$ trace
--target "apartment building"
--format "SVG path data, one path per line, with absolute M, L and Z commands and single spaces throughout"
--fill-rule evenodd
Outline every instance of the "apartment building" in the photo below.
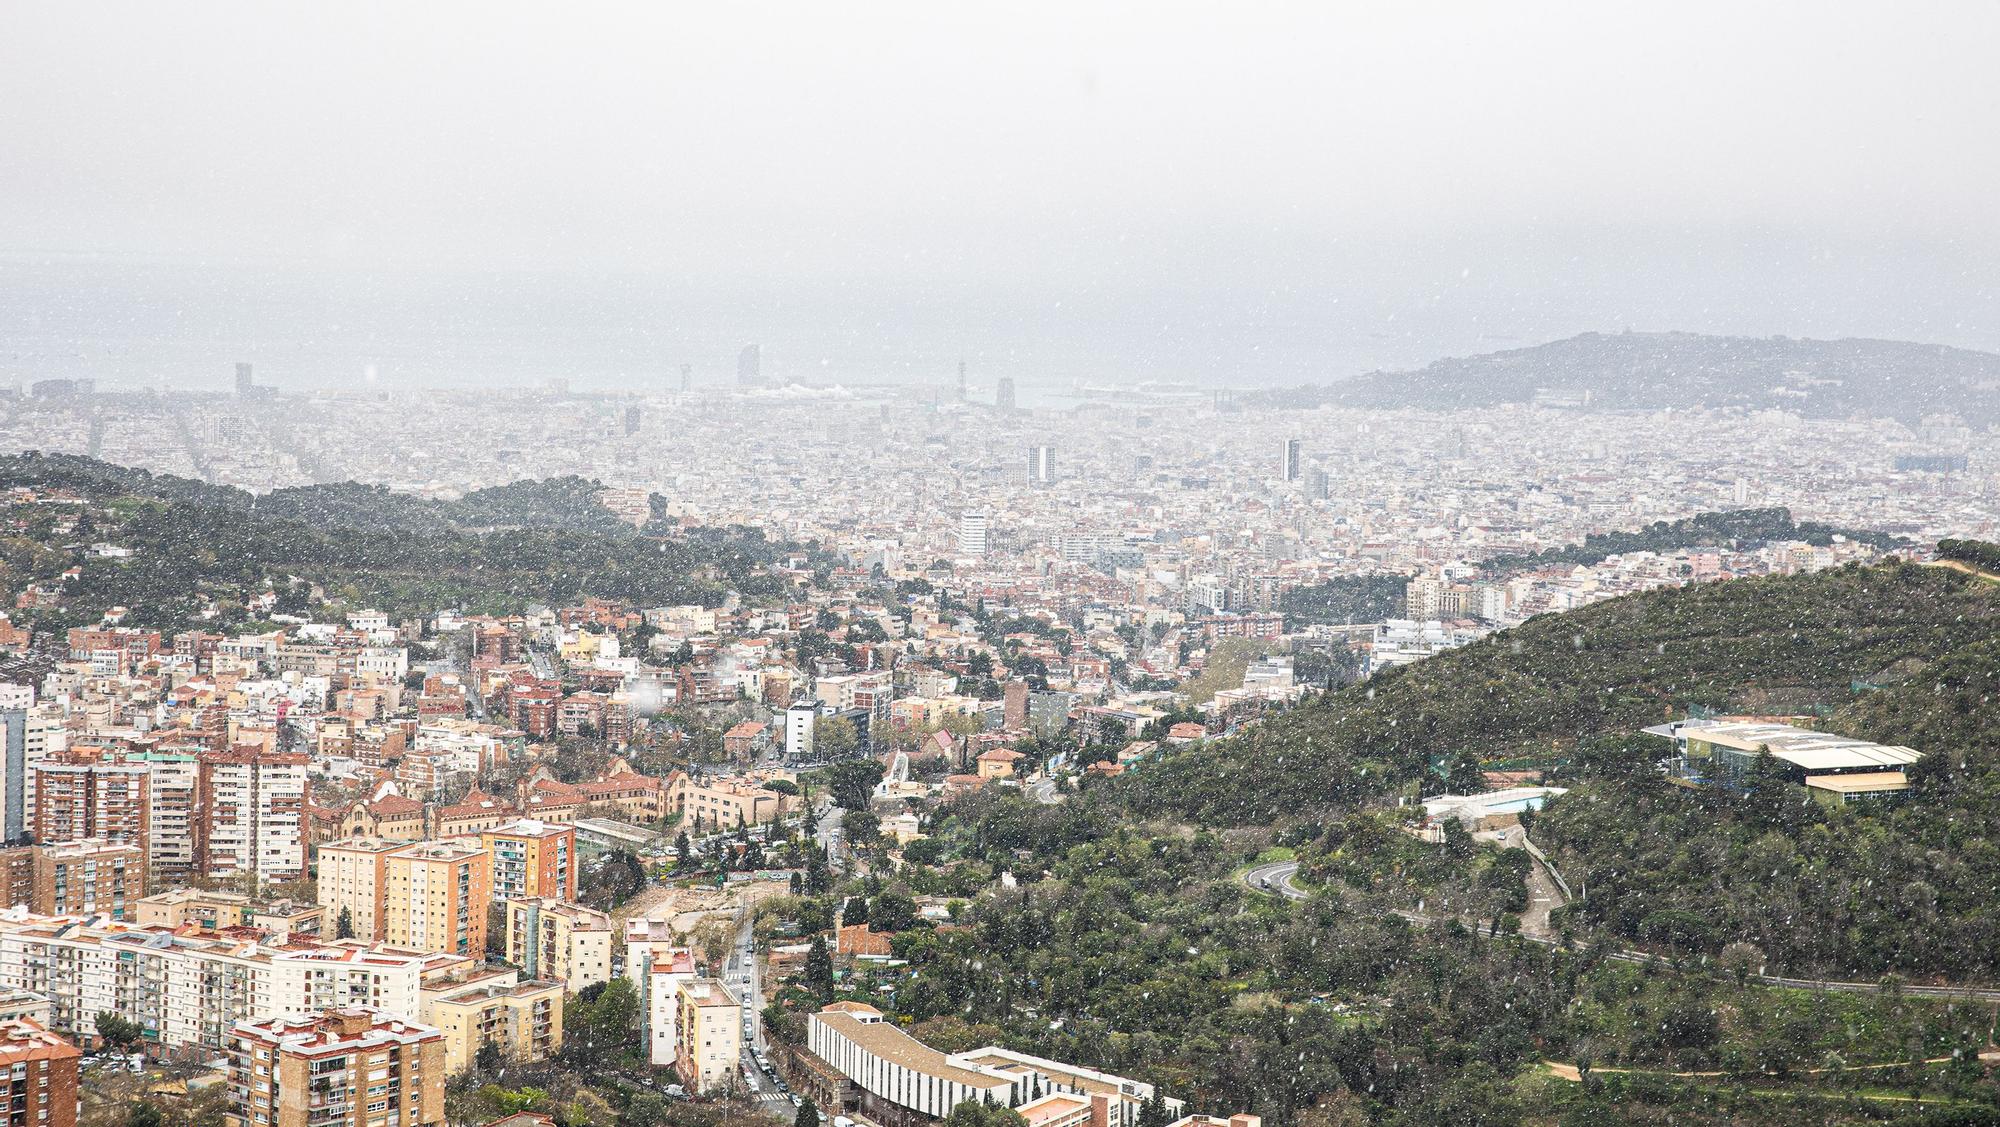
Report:
M 82 1054 L 73 1044 L 27 1017 L 15 1017 L 0 1021 L 0 1111 L 9 1127 L 75 1127 L 79 1109 L 79 1060 Z
M 548 897 L 511 899 L 506 902 L 506 959 L 526 976 L 563 982 L 572 992 L 610 980 L 614 929 L 609 914 Z
M 0 848 L 0 907 L 27 906 L 33 901 L 34 847 L 23 845 Z
M 50 999 L 50 1028 L 69 1035 L 91 1035 L 97 1013 L 116 1011 L 141 1024 L 148 1045 L 170 1051 L 210 1051 L 225 1047 L 233 1023 L 265 1015 L 310 1013 L 327 1006 L 363 1004 L 414 1017 L 420 1013 L 420 990 L 426 977 L 452 973 L 472 962 L 463 956 L 418 954 L 356 943 L 275 948 L 242 939 L 192 935 L 130 925 L 90 926 L 71 917 L 0 916 L 0 990 L 28 991 Z
M 384 906 L 381 918 L 384 943 L 421 952 L 445 952 L 483 958 L 488 918 L 487 908 L 492 899 L 490 855 L 480 845 L 461 840 L 414 843 L 385 855 Z
M 472 1068 L 482 1045 L 494 1044 L 506 1060 L 527 1062 L 549 1059 L 563 1043 L 563 984 L 544 980 L 518 981 L 512 973 L 452 989 L 426 991 L 422 1018 L 441 1032 L 445 1040 L 444 1067 L 448 1075 Z
M 230 1127 L 441 1127 L 444 1122 L 444 1037 L 439 1031 L 372 1008 L 356 1006 L 330 1010 L 315 1016 L 279 1017 L 236 1024 L 229 1059 Z
M 736 1084 L 736 1070 L 743 1054 L 739 1003 L 721 981 L 698 977 L 679 983 L 677 1003 L 677 1044 L 674 1065 L 683 1085 L 692 1093 L 709 1093 L 727 1089 Z
M 52 1007 L 48 998 L 27 991 L 7 990 L 0 992 L 0 1023 L 8 1022 L 21 1018 L 27 1018 L 46 1030 L 50 1026 Z
M 721 781 L 707 784 L 697 783 L 684 774 L 676 772 L 670 781 L 667 798 L 669 810 L 680 815 L 684 824 L 694 827 L 717 827 L 727 829 L 739 824 L 755 825 L 776 820 L 782 816 L 786 796 L 759 787 Z
M 575 900 L 577 885 L 576 833 L 572 826 L 523 817 L 480 832 L 479 840 L 491 856 L 493 896 L 503 899 L 547 897 L 562 900 Z
M 137 845 L 99 837 L 33 847 L 33 893 L 30 906 L 36 914 L 89 916 L 103 914 L 119 921 L 136 919 L 138 901 L 145 895 L 146 863 L 144 852 Z
M 164 748 L 128 757 L 147 768 L 148 829 L 146 847 L 149 886 L 158 888 L 184 884 L 201 872 L 202 861 L 197 851 L 197 822 L 204 816 L 199 808 L 201 768 L 199 748 Z
M 698 975 L 692 951 L 684 948 L 646 947 L 636 954 L 628 947 L 627 964 L 628 974 L 637 973 L 643 1003 L 644 1039 L 648 1049 L 648 1060 L 656 1067 L 673 1067 L 677 1058 L 680 1040 L 680 987 Z
M 289 881 L 305 874 L 305 810 L 309 796 L 306 755 L 239 748 L 231 751 L 202 753 L 198 804 L 202 815 L 197 823 L 197 853 L 205 875 L 224 878 L 252 873 L 259 882 Z
M 130 844 L 144 850 L 150 836 L 150 792 L 148 767 L 111 758 L 102 748 L 77 748 L 34 764 L 35 796 L 31 828 L 35 841 L 44 844 L 99 839 Z
M 321 845 L 317 851 L 316 897 L 329 930 L 335 937 L 379 941 L 385 932 L 386 856 L 411 844 L 403 841 L 371 837 L 360 837 Z
M 263 901 L 235 892 L 179 888 L 146 896 L 138 901 L 136 919 L 141 926 L 154 926 L 177 930 L 186 926 L 212 933 L 227 929 L 254 928 L 266 933 L 265 941 L 274 944 L 319 940 L 323 933 L 324 910 L 318 906 L 302 904 L 286 899 Z
M 0 841 L 17 843 L 33 832 L 32 819 L 35 802 L 34 766 L 49 756 L 67 750 L 67 734 L 60 704 L 0 710 Z

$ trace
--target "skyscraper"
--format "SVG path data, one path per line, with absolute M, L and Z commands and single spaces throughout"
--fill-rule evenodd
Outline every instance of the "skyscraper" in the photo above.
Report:
M 1314 469 L 1308 479 L 1308 496 L 1315 500 L 1328 500 L 1330 496 L 1330 476 L 1324 469 Z
M 964 402 L 967 398 L 967 364 L 962 358 L 958 364 L 957 401 Z
M 968 510 L 962 514 L 957 536 L 958 551 L 960 555 L 976 557 L 985 555 L 987 550 L 988 530 L 988 517 L 982 512 Z
M 680 370 L 680 390 L 683 394 L 690 393 L 692 386 L 692 364 L 682 363 Z
M 1026 481 L 1032 485 L 1046 485 L 1052 481 L 1054 472 L 1052 447 L 1047 445 L 1037 445 L 1028 447 Z
M 761 369 L 761 350 L 758 344 L 753 343 L 745 346 L 738 355 L 738 386 L 757 386 L 762 382 Z
M 1302 441 L 1294 438 L 1285 440 L 1283 451 L 1281 471 L 1281 480 L 1285 482 L 1295 482 L 1300 480 L 1302 468 Z
M 235 392 L 240 397 L 247 397 L 251 395 L 254 388 L 252 373 L 252 367 L 251 363 L 237 362 L 235 366 Z
M 997 381 L 995 405 L 999 410 L 1009 411 L 1016 408 L 1014 380 L 1010 377 L 1002 377 Z

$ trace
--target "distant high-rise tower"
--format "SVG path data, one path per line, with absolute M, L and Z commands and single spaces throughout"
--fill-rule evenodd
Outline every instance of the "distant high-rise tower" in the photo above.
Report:
M 1028 447 L 1026 480 L 1030 484 L 1044 485 L 1052 482 L 1054 473 L 1053 458 L 1053 448 L 1047 444 Z
M 235 392 L 240 397 L 246 397 L 252 394 L 254 387 L 252 372 L 252 364 L 239 362 L 235 364 Z
M 962 358 L 958 363 L 957 376 L 957 401 L 964 402 L 967 398 L 967 364 Z
M 1281 480 L 1285 482 L 1295 482 L 1300 480 L 1302 469 L 1302 441 L 1295 438 L 1286 440 L 1284 444 L 1281 471 Z
M 995 405 L 999 410 L 1012 411 L 1016 406 L 1014 380 L 1010 377 L 1002 377 L 997 380 Z
M 642 421 L 642 408 L 637 405 L 629 405 L 624 409 L 623 422 L 623 429 L 626 436 L 635 435 L 640 430 Z
M 959 555 L 977 557 L 985 555 L 987 550 L 988 530 L 988 518 L 983 512 L 967 511 L 962 514 L 957 534 L 958 550 Z
M 1319 500 L 1328 500 L 1330 496 L 1330 478 L 1328 472 L 1322 469 L 1314 469 L 1308 479 L 1308 495 L 1310 499 Z
M 1734 504 L 1741 506 L 1748 503 L 1750 491 L 1748 479 L 1739 477 L 1734 482 L 1732 498 Z
M 758 344 L 753 343 L 745 346 L 738 355 L 738 386 L 756 386 L 762 382 L 761 369 L 761 350 Z
M 692 364 L 682 363 L 680 370 L 680 390 L 684 395 L 692 391 Z

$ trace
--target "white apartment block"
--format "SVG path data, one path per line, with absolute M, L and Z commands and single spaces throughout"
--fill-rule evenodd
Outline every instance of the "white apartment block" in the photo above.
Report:
M 260 881 L 288 881 L 306 872 L 304 832 L 309 760 L 303 755 L 260 753 L 232 753 L 225 755 L 211 754 L 204 764 L 207 774 L 205 863 L 210 876 L 223 877 L 253 872 Z
M 309 1014 L 337 1006 L 366 1003 L 415 1021 L 421 1010 L 421 988 L 426 976 L 470 968 L 472 960 L 450 955 L 424 955 L 354 943 L 272 949 L 253 942 L 173 934 L 169 929 L 123 925 L 93 926 L 73 917 L 37 917 L 14 908 L 0 914 L 0 990 L 26 990 L 50 998 L 52 1028 L 69 1035 L 90 1035 L 98 1012 L 117 1012 L 141 1024 L 148 1044 L 168 1050 L 225 1048 L 230 1027 L 243 1019 Z

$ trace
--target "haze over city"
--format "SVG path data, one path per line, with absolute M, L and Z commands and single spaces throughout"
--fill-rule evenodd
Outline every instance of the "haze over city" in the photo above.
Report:
M 0 11 L 0 1127 L 2000 1127 L 2000 85 L 1993 4 L 1016 3 L 107 3 Z
M 321 8 L 115 4 L 11 10 L 0 51 L 0 379 L 89 374 L 122 385 L 220 386 L 219 357 L 256 359 L 278 385 L 341 386 L 373 366 L 388 384 L 468 386 L 566 376 L 606 388 L 695 362 L 700 380 L 723 379 L 740 344 L 759 340 L 782 379 L 853 382 L 944 379 L 963 355 L 983 382 L 1004 374 L 1029 385 L 1158 379 L 1245 386 L 1325 380 L 1598 330 L 1670 329 L 1750 335 L 1869 336 L 1999 348 L 2000 223 L 1989 203 L 2000 173 L 1985 52 L 2000 17 L 1984 6 L 1676 5 L 1669 8 L 1279 5 L 1232 13 L 1200 6 L 693 6 L 361 5 Z

